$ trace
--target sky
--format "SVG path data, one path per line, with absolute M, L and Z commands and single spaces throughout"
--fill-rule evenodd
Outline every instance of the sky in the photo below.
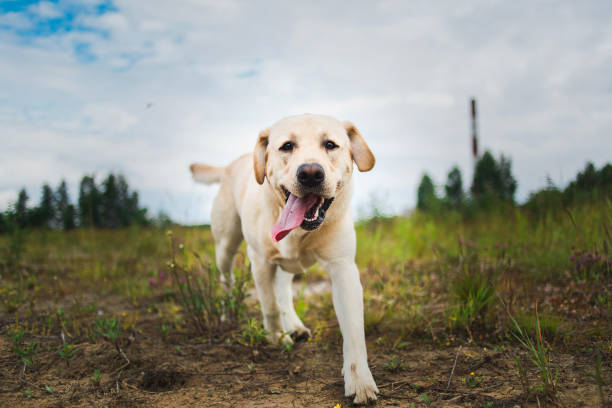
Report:
M 140 0 L 0 1 L 0 210 L 16 200 L 18 189 L 25 187 L 36 205 L 43 182 L 56 186 L 65 178 L 75 201 L 81 176 L 94 173 L 99 181 L 110 172 L 122 172 L 154 216 L 161 210 L 182 223 L 206 223 L 217 187 L 193 183 L 187 166 L 194 161 L 223 166 L 254 147 L 258 132 L 285 116 L 307 112 L 324 114 L 355 123 L 378 159 L 372 172 L 355 174 L 354 209 L 364 215 L 374 203 L 388 213 L 400 213 L 415 206 L 417 185 L 427 171 L 442 191 L 450 167 L 459 165 L 467 186 L 472 174 L 469 111 L 470 97 L 478 98 L 480 147 L 511 158 L 518 187 L 516 198 L 523 202 L 531 192 L 546 185 L 546 178 L 563 187 L 589 160 L 600 166 L 612 160 L 612 7 L 608 1 L 340 1 L 286 1 Z

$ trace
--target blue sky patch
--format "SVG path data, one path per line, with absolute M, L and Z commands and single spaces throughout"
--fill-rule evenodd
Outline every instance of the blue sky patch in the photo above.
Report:
M 91 45 L 88 43 L 80 42 L 75 44 L 74 49 L 74 53 L 78 61 L 85 63 L 90 63 L 96 60 L 96 56 L 92 53 L 91 49 Z
M 0 24 L 0 30 L 12 32 L 26 42 L 32 38 L 66 34 L 70 32 L 85 32 L 96 33 L 105 38 L 109 35 L 106 31 L 85 25 L 79 17 L 84 16 L 97 16 L 118 10 L 111 0 L 103 0 L 96 4 L 84 4 L 66 3 L 56 0 L 47 1 L 34 0 L 0 1 L 0 14 L 16 13 L 30 22 L 30 27 L 14 27 L 7 24 Z
M 118 11 L 112 0 L 101 0 L 96 4 L 81 4 L 56 0 L 45 1 L 35 0 L 18 0 L 6 1 L 0 0 L 0 16 L 5 15 L 12 17 L 0 22 L 0 31 L 13 33 L 23 44 L 29 44 L 37 38 L 59 36 L 72 32 L 83 33 L 93 33 L 105 39 L 110 38 L 110 33 L 97 27 L 85 24 L 82 17 L 97 16 Z M 88 42 L 78 41 L 73 46 L 74 56 L 78 62 L 85 64 L 94 62 L 97 58 Z M 12 21 L 18 21 L 12 25 Z
M 4 0 L 0 2 L 0 13 L 15 12 L 22 12 L 28 9 L 32 5 L 40 3 L 40 0 Z M 52 0 L 48 2 L 57 4 L 59 2 L 56 0 Z

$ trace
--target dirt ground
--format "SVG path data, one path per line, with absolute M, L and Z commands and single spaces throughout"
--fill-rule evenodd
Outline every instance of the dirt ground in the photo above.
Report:
M 24 370 L 6 337 L 0 337 L 0 407 L 317 407 L 352 406 L 351 399 L 344 397 L 344 388 L 340 370 L 342 362 L 341 341 L 336 321 L 331 319 L 322 329 L 318 340 L 300 341 L 289 351 L 274 345 L 261 345 L 254 349 L 230 340 L 238 332 L 227 332 L 221 337 L 205 341 L 194 335 L 179 333 L 164 336 L 159 333 L 157 315 L 147 312 L 147 304 L 138 308 L 122 303 L 120 299 L 109 298 L 105 303 L 107 309 L 126 310 L 144 315 L 137 329 L 124 331 L 121 346 L 130 361 L 126 368 L 124 361 L 109 343 L 84 341 L 76 345 L 78 358 L 68 363 L 60 359 L 56 350 L 58 339 L 54 336 L 34 338 L 41 343 L 36 363 Z M 514 358 L 520 352 L 516 346 L 479 344 L 439 345 L 425 339 L 405 341 L 400 345 L 381 340 L 385 333 L 376 333 L 368 336 L 369 361 L 381 393 L 375 406 L 487 407 L 546 406 L 547 402 L 534 399 L 526 402 Z M 558 388 L 556 405 L 570 407 L 600 407 L 598 390 L 592 377 L 587 374 L 593 367 L 589 362 L 568 354 L 555 354 L 553 367 L 558 370 Z M 99 369 L 102 374 L 98 384 L 91 380 L 94 369 Z M 529 370 L 528 376 L 535 382 L 535 370 Z M 604 390 L 609 396 L 612 392 L 611 386 L 605 386 Z M 4 315 L 3 326 L 8 322 L 10 316 Z

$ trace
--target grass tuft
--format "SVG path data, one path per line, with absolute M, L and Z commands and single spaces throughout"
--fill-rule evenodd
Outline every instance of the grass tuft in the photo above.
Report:
M 514 325 L 515 331 L 513 334 L 514 338 L 523 346 L 533 364 L 537 367 L 540 383 L 535 390 L 542 394 L 547 399 L 554 402 L 556 398 L 556 388 L 558 377 L 558 371 L 554 370 L 551 365 L 550 349 L 547 347 L 543 337 L 536 306 L 536 327 L 535 342 L 525 329 L 521 327 L 517 320 L 510 314 L 510 319 Z M 522 371 L 521 378 L 526 377 L 526 373 Z M 519 373 L 523 370 L 519 363 Z

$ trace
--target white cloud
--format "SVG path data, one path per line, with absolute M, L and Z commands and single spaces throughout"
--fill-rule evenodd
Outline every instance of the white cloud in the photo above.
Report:
M 62 16 L 62 11 L 54 4 L 50 2 L 46 1 L 42 1 L 32 5 L 28 7 L 29 11 L 34 14 L 38 17 L 42 19 L 50 19 L 57 18 Z
M 251 149 L 258 131 L 289 113 L 318 112 L 353 121 L 368 140 L 378 159 L 374 172 L 357 175 L 356 201 L 367 201 L 373 189 L 390 199 L 396 212 L 414 204 L 417 184 L 423 171 L 429 171 L 440 185 L 452 165 L 459 164 L 469 185 L 471 163 L 469 143 L 468 100 L 473 94 L 479 98 L 481 146 L 512 157 L 521 200 L 542 184 L 547 173 L 557 181 L 567 181 L 589 159 L 602 165 L 612 149 L 612 83 L 608 72 L 612 62 L 612 12 L 605 2 L 471 2 L 409 3 L 396 1 L 345 3 L 251 3 L 206 1 L 160 2 L 116 1 L 117 10 L 99 16 L 77 15 L 78 22 L 95 30 L 22 40 L 12 33 L 0 30 L 0 90 L 0 136 L 2 140 L 0 190 L 27 187 L 37 196 L 42 174 L 55 184 L 61 176 L 77 179 L 85 172 L 123 171 L 154 211 L 161 207 L 182 220 L 201 221 L 207 219 L 206 205 L 190 205 L 190 195 L 209 200 L 215 189 L 194 185 L 185 169 L 193 160 L 222 164 Z M 27 27 L 22 14 L 0 14 L 0 25 Z M 81 63 L 75 47 L 86 43 L 95 60 Z M 34 161 L 35 173 L 23 171 Z
M 28 17 L 21 13 L 9 12 L 4 14 L 0 14 L 0 27 L 11 27 L 18 30 L 26 30 L 32 28 L 33 24 Z

